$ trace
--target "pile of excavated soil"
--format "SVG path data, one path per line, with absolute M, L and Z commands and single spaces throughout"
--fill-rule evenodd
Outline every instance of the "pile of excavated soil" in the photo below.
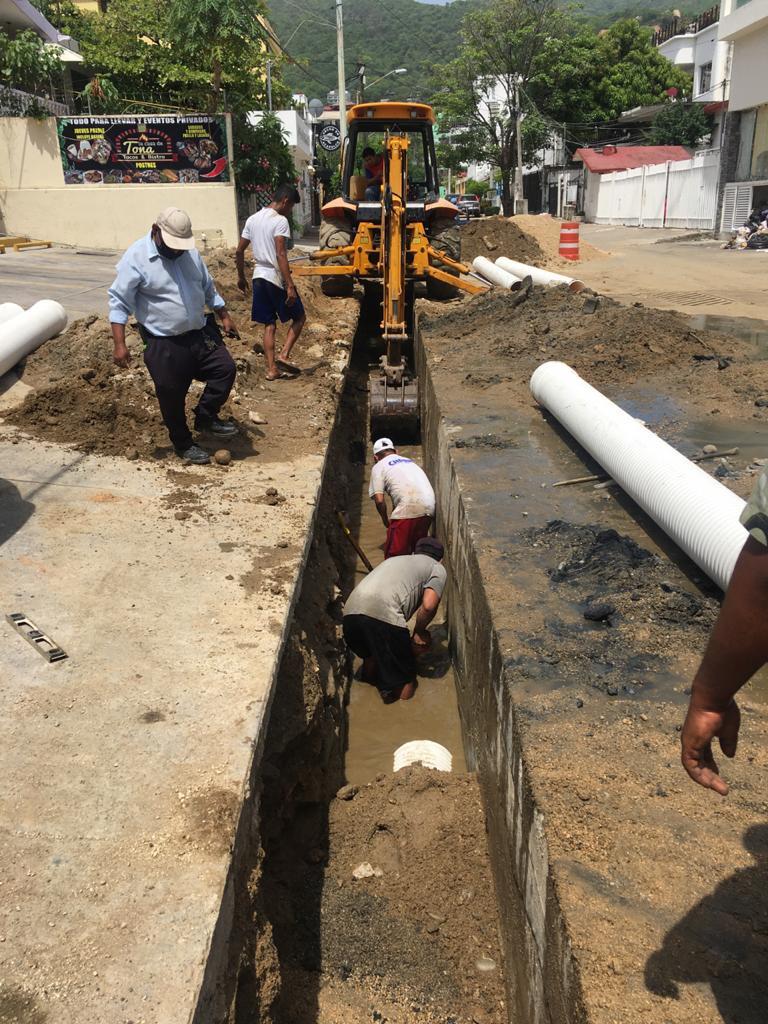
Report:
M 555 265 L 566 267 L 573 267 L 575 262 L 562 259 L 559 255 L 559 240 L 562 221 L 547 214 L 533 215 L 516 215 L 513 222 L 528 236 L 536 241 L 544 253 L 548 266 Z M 605 258 L 609 254 L 595 247 L 580 237 L 579 244 L 579 263 Z
M 143 363 L 141 340 L 135 328 L 128 330 L 127 340 L 133 363 L 128 371 L 113 366 L 110 328 L 107 318 L 92 316 L 74 322 L 65 333 L 40 348 L 27 359 L 21 379 L 34 389 L 19 407 L 5 414 L 5 419 L 32 435 L 72 445 L 83 451 L 132 457 L 163 457 L 170 452 L 170 443 L 160 415 L 152 383 Z M 309 322 L 291 357 L 310 372 L 291 380 L 266 382 L 260 344 L 262 329 L 250 322 L 250 298 L 237 290 L 233 251 L 206 256 L 207 263 L 240 331 L 241 340 L 226 340 L 238 367 L 234 390 L 221 415 L 234 417 L 244 427 L 231 446 L 234 458 L 253 454 L 256 439 L 260 453 L 282 436 L 289 437 L 298 410 L 318 432 L 334 409 L 334 397 L 357 319 L 357 302 L 324 297 L 317 278 L 298 282 Z M 195 406 L 203 385 L 192 384 L 187 410 Z M 286 330 L 280 327 L 278 349 Z
M 446 340 L 439 357 L 448 369 L 474 368 L 464 374 L 465 383 L 479 389 L 508 381 L 524 401 L 532 401 L 529 390 L 530 376 L 539 364 L 550 359 L 564 361 L 598 388 L 641 386 L 665 396 L 698 403 L 701 414 L 767 419 L 768 411 L 756 402 L 768 395 L 768 368 L 765 361 L 754 362 L 749 341 L 708 331 L 691 331 L 686 316 L 637 304 L 629 306 L 601 296 L 593 312 L 589 312 L 595 299 L 560 288 L 536 288 L 528 299 L 515 307 L 513 295 L 496 289 L 449 308 L 424 302 L 421 328 L 433 338 Z
M 357 791 L 349 786 L 330 805 L 327 863 L 294 876 L 294 897 L 305 918 L 292 929 L 292 949 L 281 948 L 283 968 L 291 975 L 291 984 L 283 988 L 280 1019 L 301 1021 L 318 1019 L 347 1024 L 368 1020 L 420 1024 L 492 1024 L 505 1019 L 502 974 L 495 896 L 488 863 L 484 815 L 477 781 L 473 775 L 445 774 L 416 767 L 385 776 Z
M 516 222 L 502 217 L 491 217 L 473 220 L 461 228 L 461 260 L 469 265 L 476 256 L 483 256 L 494 261 L 501 255 L 525 263 L 539 265 L 545 261 L 545 254 L 536 240 L 522 231 Z

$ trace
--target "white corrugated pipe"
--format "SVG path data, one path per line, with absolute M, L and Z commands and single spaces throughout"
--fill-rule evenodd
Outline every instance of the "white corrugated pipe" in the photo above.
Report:
M 579 292 L 585 288 L 584 283 L 574 278 L 552 272 L 503 257 L 499 257 L 496 261 L 496 266 L 509 273 L 521 278 L 529 275 L 532 279 L 534 284 L 548 286 L 567 285 L 570 291 Z
M 52 300 L 39 300 L 26 311 L 0 325 L 0 376 L 16 365 L 19 361 L 46 341 L 62 331 L 67 323 L 67 315 L 62 305 Z
M 393 771 L 396 772 L 411 765 L 420 764 L 427 768 L 450 773 L 452 769 L 452 754 L 448 749 L 435 741 L 423 740 L 415 740 L 403 744 L 394 752 Z
M 748 533 L 738 521 L 745 502 L 582 379 L 572 368 L 561 362 L 551 361 L 540 365 L 532 375 L 530 386 L 535 399 L 551 412 L 616 481 L 692 559 L 702 570 L 724 590 Z
M 0 324 L 4 323 L 24 312 L 23 307 L 14 302 L 6 302 L 4 303 L 0 303 Z
M 519 283 L 520 278 L 502 269 L 496 265 L 490 260 L 481 256 L 477 256 L 473 261 L 472 265 L 475 272 L 497 287 L 511 289 L 514 285 Z

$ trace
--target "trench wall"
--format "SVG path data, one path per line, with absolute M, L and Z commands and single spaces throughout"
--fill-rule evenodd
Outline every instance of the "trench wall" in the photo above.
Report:
M 474 531 L 467 501 L 452 457 L 438 393 L 430 373 L 428 354 L 417 337 L 425 468 L 436 490 L 438 535 L 445 541 L 449 576 L 447 613 L 468 765 L 478 772 L 487 815 L 489 847 L 498 900 L 510 1024 L 575 1024 L 586 1020 L 578 969 L 571 952 L 567 932 L 550 869 L 544 819 L 532 794 L 520 734 L 511 678 L 505 669 L 492 598 L 488 594 L 478 556 L 480 539 Z

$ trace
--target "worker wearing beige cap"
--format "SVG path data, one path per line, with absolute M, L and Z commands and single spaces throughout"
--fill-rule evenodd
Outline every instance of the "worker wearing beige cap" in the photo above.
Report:
M 193 379 L 204 381 L 206 386 L 195 410 L 195 429 L 222 438 L 238 432 L 234 422 L 221 420 L 218 415 L 233 386 L 237 370 L 212 313 L 206 316 L 206 305 L 218 315 L 224 330 L 231 337 L 238 337 L 237 330 L 195 245 L 191 222 L 187 212 L 171 206 L 159 214 L 149 233 L 131 245 L 117 265 L 117 275 L 109 291 L 109 313 L 114 346 L 113 359 L 118 366 L 129 367 L 130 355 L 125 341 L 128 318 L 135 315 L 144 345 L 144 361 L 153 380 L 163 419 L 178 456 L 199 465 L 210 461 L 210 455 L 194 441 L 186 419 L 185 400 Z

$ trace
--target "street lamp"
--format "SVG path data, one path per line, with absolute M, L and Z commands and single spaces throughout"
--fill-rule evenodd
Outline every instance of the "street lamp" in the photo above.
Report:
M 384 79 L 392 75 L 399 75 L 407 73 L 408 68 L 396 68 L 380 76 L 370 83 L 366 83 L 364 73 L 361 79 L 361 102 L 364 97 L 364 91 L 366 87 L 371 87 L 377 84 Z

